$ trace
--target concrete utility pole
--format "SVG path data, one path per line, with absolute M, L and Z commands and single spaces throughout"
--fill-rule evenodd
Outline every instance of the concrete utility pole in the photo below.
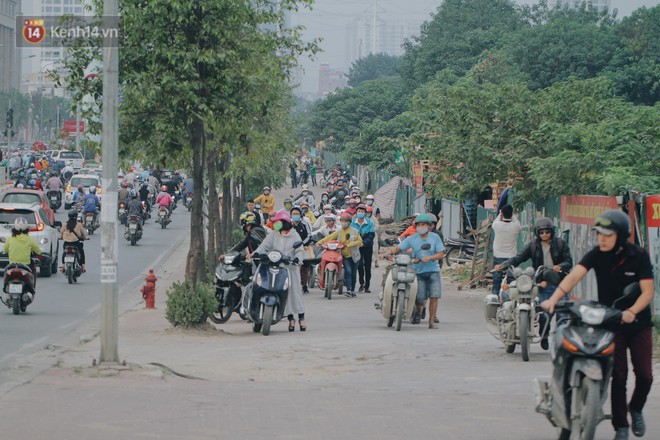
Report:
M 373 12 L 372 33 L 372 49 L 371 54 L 375 54 L 377 53 L 376 48 L 377 38 L 376 34 L 377 30 L 377 0 L 373 0 Z
M 101 306 L 101 343 L 100 364 L 119 364 L 118 345 L 118 300 L 117 277 L 118 235 L 118 226 L 115 212 L 117 204 L 118 124 L 118 41 L 112 36 L 112 32 L 106 32 L 103 50 L 103 61 L 102 166 L 103 209 L 101 213 L 101 282 L 103 286 L 103 296 Z M 118 0 L 104 0 L 104 12 L 105 20 L 111 18 L 118 17 Z

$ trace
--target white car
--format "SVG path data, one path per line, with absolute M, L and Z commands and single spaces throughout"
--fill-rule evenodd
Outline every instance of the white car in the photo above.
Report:
M 58 270 L 58 263 L 60 234 L 58 229 L 62 226 L 59 220 L 50 225 L 48 217 L 41 205 L 36 203 L 32 204 L 14 203 L 0 203 L 0 237 L 10 238 L 12 234 L 11 230 L 13 226 L 15 219 L 19 217 L 25 217 L 30 227 L 28 234 L 36 241 L 42 252 L 40 259 L 39 269 L 38 274 L 43 277 L 49 277 Z M 5 258 L 2 262 L 3 269 L 8 263 L 4 250 L 4 243 L 0 242 L 0 252 Z
M 72 177 L 65 189 L 64 202 L 64 206 L 66 210 L 70 209 L 73 203 L 73 196 L 77 189 L 78 185 L 82 185 L 84 188 L 84 193 L 88 195 L 90 186 L 94 186 L 97 188 L 96 195 L 101 199 L 102 190 L 100 177 L 94 174 L 79 174 Z
M 53 153 L 51 157 L 55 160 L 64 162 L 65 166 L 70 165 L 76 172 L 84 167 L 85 163 L 82 153 L 78 151 L 58 150 Z

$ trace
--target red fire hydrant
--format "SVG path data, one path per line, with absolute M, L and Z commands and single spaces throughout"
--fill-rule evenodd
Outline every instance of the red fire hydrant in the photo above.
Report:
M 142 296 L 145 300 L 147 309 L 155 309 L 155 293 L 157 277 L 155 275 L 152 268 L 150 269 L 148 274 L 145 278 L 146 284 L 141 288 Z

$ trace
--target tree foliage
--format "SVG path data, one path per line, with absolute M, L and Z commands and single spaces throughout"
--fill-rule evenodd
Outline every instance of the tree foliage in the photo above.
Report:
M 391 56 L 384 53 L 371 54 L 356 61 L 351 66 L 347 75 L 348 80 L 347 82 L 349 86 L 356 87 L 368 80 L 374 80 L 384 76 L 394 76 L 398 74 L 398 69 L 401 63 L 400 57 Z

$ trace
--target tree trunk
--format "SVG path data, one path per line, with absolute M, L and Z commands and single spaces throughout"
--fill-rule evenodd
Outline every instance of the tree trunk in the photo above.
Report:
M 185 276 L 186 281 L 196 285 L 197 281 L 206 282 L 208 279 L 204 261 L 204 256 L 205 248 L 204 241 L 203 218 L 204 171 L 205 159 L 205 139 L 204 132 L 205 128 L 202 120 L 195 115 L 189 130 L 193 155 L 193 202 L 191 214 L 190 246 L 187 258 Z
M 207 155 L 207 167 L 209 188 L 208 197 L 208 214 L 209 214 L 207 226 L 208 236 L 208 248 L 207 252 L 208 258 L 208 273 L 213 274 L 217 260 L 218 251 L 215 226 L 219 215 L 218 208 L 218 198 L 216 172 L 216 154 L 209 152 Z
M 232 195 L 230 178 L 224 174 L 222 179 L 223 185 L 223 195 L 222 218 L 222 241 L 225 248 L 227 248 L 232 245 L 231 234 L 233 222 L 232 219 Z
M 222 251 L 226 242 L 223 238 L 222 223 L 222 207 L 220 204 L 220 200 L 221 192 L 219 195 L 216 187 L 216 213 L 217 213 L 214 224 L 215 248 L 220 252 Z M 226 167 L 227 162 L 223 160 L 216 160 L 216 168 L 218 172 L 222 175 L 224 175 Z M 218 180 L 216 175 L 216 182 Z

